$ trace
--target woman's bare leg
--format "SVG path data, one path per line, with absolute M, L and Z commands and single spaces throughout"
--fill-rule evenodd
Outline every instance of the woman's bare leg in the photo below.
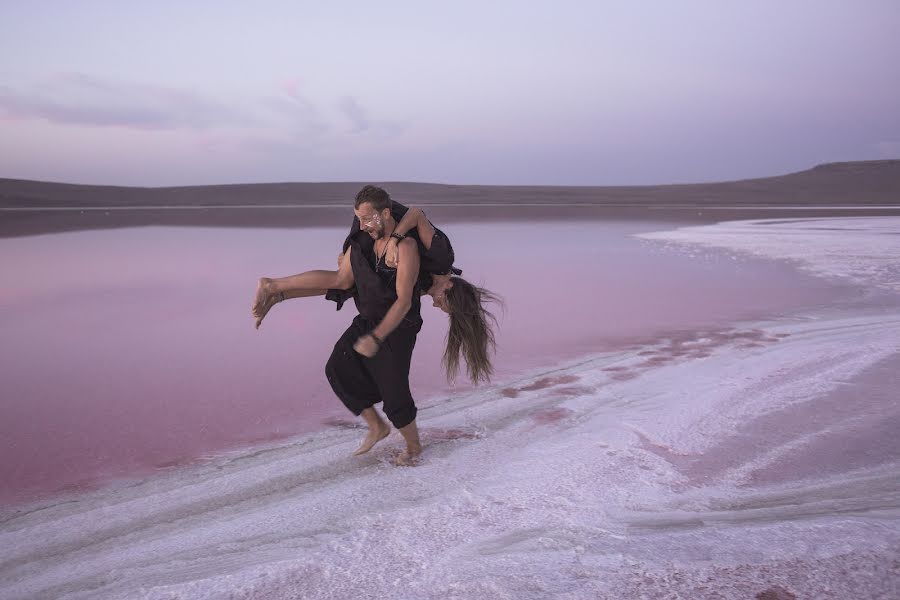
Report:
M 266 308 L 270 297 L 276 294 L 285 293 L 286 297 L 298 297 L 325 294 L 323 290 L 334 289 L 350 289 L 353 284 L 353 278 L 350 257 L 352 248 L 348 248 L 343 257 L 338 259 L 338 271 L 315 270 L 280 278 L 260 278 L 251 311 L 254 316 L 260 319 L 271 307 Z M 304 292 L 296 296 L 293 292 Z
M 270 297 L 283 292 L 325 290 L 330 289 L 336 286 L 338 271 L 316 270 L 281 278 L 270 278 L 264 277 L 259 279 L 252 309 L 252 314 L 257 317 L 261 316 Z

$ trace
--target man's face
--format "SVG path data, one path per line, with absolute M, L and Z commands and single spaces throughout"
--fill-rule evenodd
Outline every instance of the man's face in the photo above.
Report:
M 387 209 L 381 213 L 376 212 L 371 203 L 366 202 L 362 204 L 354 211 L 360 223 L 360 229 L 369 234 L 373 239 L 377 240 L 384 236 L 385 230 L 384 220 Z

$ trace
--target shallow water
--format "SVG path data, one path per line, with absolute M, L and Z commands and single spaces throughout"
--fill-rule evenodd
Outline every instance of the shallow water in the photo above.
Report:
M 656 262 L 672 272 L 658 278 L 667 305 L 677 307 L 677 323 L 626 319 L 614 337 L 599 332 L 593 352 L 477 390 L 437 391 L 420 399 L 419 421 L 427 452 L 414 470 L 389 465 L 398 440 L 387 439 L 368 455 L 350 459 L 361 433 L 350 424 L 241 448 L 199 463 L 0 513 L 0 596 L 9 597 L 166 599 L 326 597 L 416 598 L 896 598 L 900 589 L 900 451 L 895 435 L 898 356 L 900 356 L 900 301 L 891 284 L 894 271 L 874 268 L 896 254 L 900 220 L 879 220 L 866 236 L 866 224 L 828 221 L 833 237 L 861 227 L 852 275 L 865 274 L 865 288 L 812 281 L 792 268 L 743 258 L 750 247 L 759 255 L 796 261 L 795 265 L 828 278 L 847 279 L 845 261 L 834 261 L 831 238 L 793 225 L 732 224 L 654 235 L 654 241 L 622 238 L 619 258 L 658 253 Z M 270 331 L 298 327 L 292 334 L 252 347 L 282 350 L 299 332 L 297 321 L 287 311 Z M 692 288 L 667 284 L 679 272 L 704 291 L 705 303 L 729 298 L 711 317 Z M 561 342 L 539 328 L 529 340 L 537 349 Z M 766 316 L 746 296 L 765 283 Z M 500 286 L 532 279 L 490 272 Z M 782 239 L 805 242 L 802 257 L 786 250 Z M 616 262 L 595 261 L 596 273 L 614 275 Z M 622 291 L 620 301 L 643 301 Z
M 254 331 L 248 308 L 258 275 L 286 275 L 314 268 L 332 268 L 344 234 L 339 229 L 261 230 L 157 227 L 37 236 L 1 241 L 3 289 L 0 304 L 2 382 L 0 480 L 4 481 L 0 502 L 9 505 L 65 489 L 93 487 L 111 478 L 176 466 L 229 448 L 314 430 L 350 416 L 335 398 L 323 375 L 323 366 L 337 338 L 356 312 L 351 302 L 341 313 L 324 299 L 303 299 L 275 307 L 259 331 Z M 653 222 L 576 222 L 522 225 L 454 225 L 450 231 L 465 278 L 498 292 L 506 301 L 505 311 L 496 311 L 501 323 L 496 379 L 502 382 L 576 357 L 654 339 L 664 333 L 717 327 L 739 319 L 776 315 L 852 297 L 853 291 L 799 273 L 787 266 L 716 251 L 670 252 L 659 244 L 630 237 L 636 232 L 668 228 Z M 462 376 L 455 387 L 448 387 L 439 366 L 447 319 L 425 299 L 422 313 L 426 321 L 413 359 L 412 387 L 420 403 L 431 397 L 470 391 Z

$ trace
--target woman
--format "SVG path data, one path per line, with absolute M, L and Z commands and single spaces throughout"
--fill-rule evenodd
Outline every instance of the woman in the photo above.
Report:
M 490 302 L 502 303 L 501 299 L 489 291 L 474 285 L 458 276 L 463 272 L 453 266 L 454 252 L 447 236 L 428 221 L 423 211 L 417 208 L 408 208 L 395 201 L 390 209 L 397 223 L 384 256 L 385 264 L 390 268 L 397 268 L 398 242 L 408 236 L 416 240 L 420 248 L 421 263 L 418 285 L 420 293 L 431 295 L 434 305 L 449 315 L 449 328 L 442 362 L 449 380 L 453 380 L 458 373 L 461 357 L 465 362 L 468 375 L 472 382 L 489 381 L 493 371 L 491 356 L 496 347 L 495 334 L 496 318 L 485 306 Z M 310 279 L 294 276 L 278 279 L 261 278 L 253 312 L 257 329 L 268 312 L 275 304 L 287 299 L 325 294 L 327 298 L 338 303 L 338 311 L 348 298 L 353 297 L 353 290 L 336 290 L 310 289 L 306 283 Z M 339 266 L 344 258 L 352 236 L 360 230 L 359 220 L 355 217 L 350 232 L 344 244 L 344 253 L 337 258 Z

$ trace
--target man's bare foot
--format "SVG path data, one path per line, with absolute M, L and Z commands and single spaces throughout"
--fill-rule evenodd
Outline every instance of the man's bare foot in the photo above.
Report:
M 253 315 L 258 318 L 265 315 L 265 306 L 271 295 L 270 288 L 272 280 L 264 277 L 259 279 L 253 306 L 251 311 Z
M 422 448 L 415 420 L 398 430 L 406 443 L 406 449 L 394 458 L 394 463 L 399 466 L 412 466 L 416 464 L 418 457 L 422 453 Z
M 411 446 L 408 444 L 406 449 L 394 457 L 394 464 L 398 466 L 414 466 L 418 463 L 418 459 L 422 451 L 421 445 Z
M 366 453 L 371 450 L 373 446 L 389 435 L 391 430 L 389 425 L 382 422 L 375 429 L 371 428 L 357 450 L 353 452 L 353 456 L 357 456 Z

